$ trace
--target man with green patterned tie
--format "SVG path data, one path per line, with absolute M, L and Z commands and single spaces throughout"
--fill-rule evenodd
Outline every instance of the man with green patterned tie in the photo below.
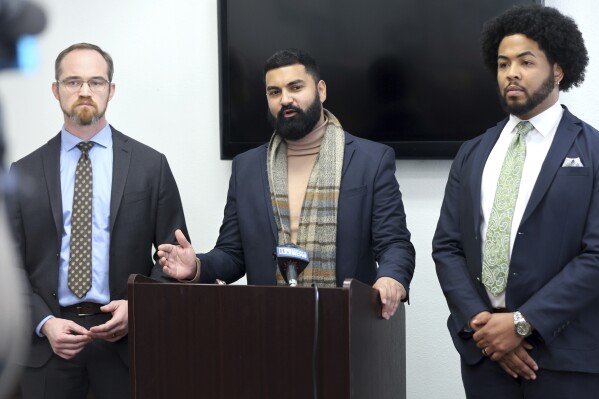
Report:
M 448 328 L 461 358 L 462 379 L 468 398 L 580 398 L 599 391 L 599 316 L 599 188 L 599 135 L 597 130 L 580 120 L 559 103 L 559 93 L 582 83 L 588 59 L 581 33 L 573 20 L 548 7 L 533 5 L 512 8 L 485 24 L 481 41 L 485 64 L 496 74 L 500 99 L 509 117 L 477 138 L 463 144 L 452 165 L 433 245 L 433 255 L 439 280 L 450 309 Z

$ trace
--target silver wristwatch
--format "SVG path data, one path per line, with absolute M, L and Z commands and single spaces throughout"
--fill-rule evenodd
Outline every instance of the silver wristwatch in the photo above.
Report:
M 515 326 L 515 332 L 517 336 L 524 338 L 529 337 L 532 333 L 532 326 L 528 323 L 520 312 L 517 311 L 513 313 L 513 317 Z

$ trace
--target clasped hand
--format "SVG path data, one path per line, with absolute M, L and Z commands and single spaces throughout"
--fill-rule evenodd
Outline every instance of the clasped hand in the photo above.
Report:
M 111 342 L 117 341 L 128 333 L 128 301 L 124 300 L 112 301 L 108 304 L 101 307 L 101 311 L 108 313 L 112 313 L 112 318 L 104 324 L 92 327 L 89 330 L 71 320 L 55 317 L 48 319 L 43 325 L 41 331 L 47 338 L 55 354 L 67 360 L 72 358 L 84 349 L 85 346 L 94 339 L 102 339 Z
M 473 336 L 478 348 L 488 355 L 490 359 L 498 363 L 503 370 L 514 378 L 521 377 L 528 380 L 532 380 L 536 379 L 535 371 L 538 371 L 538 366 L 532 357 L 527 352 L 534 347 L 520 337 L 515 333 L 512 313 L 498 313 L 492 314 L 486 311 L 478 314 L 471 320 L 470 326 L 475 332 Z

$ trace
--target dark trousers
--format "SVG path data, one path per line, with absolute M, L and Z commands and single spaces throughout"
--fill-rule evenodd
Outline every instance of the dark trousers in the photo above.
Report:
M 44 366 L 37 368 L 28 367 L 23 369 L 21 389 L 24 399 L 85 399 L 91 390 L 95 399 L 129 399 L 129 374 L 128 366 L 124 363 L 117 350 L 117 344 L 101 340 L 94 340 L 86 345 L 84 349 L 73 358 L 68 361 L 54 354 Z M 73 314 L 66 314 L 62 317 L 67 318 L 88 329 L 93 326 L 102 324 L 110 319 L 110 314 L 104 314 L 80 317 Z
M 473 366 L 461 362 L 462 377 L 466 393 L 467 399 L 578 399 L 594 397 L 599 394 L 599 374 L 557 371 L 542 369 L 536 372 L 537 380 L 529 381 L 519 378 L 514 379 L 509 375 L 496 363 L 485 357 L 482 361 Z

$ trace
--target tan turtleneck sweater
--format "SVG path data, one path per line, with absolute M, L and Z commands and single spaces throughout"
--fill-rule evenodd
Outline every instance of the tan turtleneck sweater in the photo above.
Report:
M 316 158 L 319 153 L 322 140 L 326 130 L 327 118 L 323 123 L 319 125 L 311 132 L 300 140 L 292 141 L 286 141 L 287 146 L 288 168 L 288 188 L 290 219 L 290 238 L 292 243 L 297 243 L 297 236 L 299 227 L 301 212 L 309 180 Z

